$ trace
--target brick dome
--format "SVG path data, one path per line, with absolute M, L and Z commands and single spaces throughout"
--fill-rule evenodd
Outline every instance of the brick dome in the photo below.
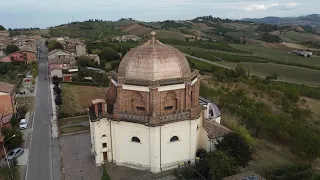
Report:
M 155 40 L 155 32 L 152 33 L 153 38 L 144 44 L 135 48 L 131 49 L 123 58 L 120 63 L 118 71 L 118 75 L 129 79 L 146 80 L 154 81 L 159 80 L 178 78 L 185 77 L 191 73 L 190 67 L 188 61 L 184 55 L 177 49 L 173 47 L 163 44 L 157 40 Z

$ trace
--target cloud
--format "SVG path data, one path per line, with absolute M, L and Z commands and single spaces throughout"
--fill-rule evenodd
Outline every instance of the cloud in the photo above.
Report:
M 249 12 L 253 11 L 270 10 L 270 9 L 275 10 L 291 10 L 295 8 L 298 4 L 299 3 L 294 2 L 291 2 L 287 3 L 280 3 L 262 4 L 252 4 L 240 6 L 234 6 L 233 9 L 243 10 Z

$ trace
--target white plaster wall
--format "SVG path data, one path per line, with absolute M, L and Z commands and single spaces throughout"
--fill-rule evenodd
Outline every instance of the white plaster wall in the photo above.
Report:
M 112 121 L 115 133 L 113 137 L 115 141 L 116 151 L 116 155 L 115 160 L 117 164 L 121 165 L 125 165 L 142 169 L 150 169 L 150 150 L 149 152 L 150 146 L 150 128 L 144 125 L 138 124 L 137 123 L 119 122 Z M 132 142 L 131 138 L 135 136 L 140 139 L 140 143 Z
M 198 146 L 199 149 L 200 147 L 204 149 L 208 152 L 209 152 L 210 148 L 210 144 L 209 139 L 207 135 L 207 133 L 203 127 L 199 128 L 199 136 L 198 143 L 199 141 Z
M 206 152 L 213 151 L 217 150 L 216 149 L 215 145 L 218 144 L 218 139 L 221 141 L 223 138 L 224 137 L 221 137 L 217 138 L 210 141 L 209 146 L 209 148 L 210 146 L 209 151 Z
M 188 120 L 180 122 L 172 123 L 159 127 L 149 127 L 141 124 L 125 122 L 110 121 L 106 119 L 103 119 L 99 121 L 90 123 L 91 127 L 90 126 L 91 134 L 95 137 L 91 137 L 93 142 L 93 147 L 96 153 L 96 165 L 100 165 L 103 160 L 103 152 L 108 150 L 108 159 L 109 161 L 117 164 L 139 169 L 150 170 L 153 172 L 159 172 L 178 167 L 179 162 L 186 162 L 189 160 L 194 164 L 198 140 L 197 135 L 197 126 L 200 122 L 199 119 L 188 121 Z M 140 138 L 140 143 L 132 142 L 130 141 L 133 136 Z M 179 136 L 179 141 L 174 142 L 170 142 L 172 136 Z M 102 143 L 106 142 L 108 147 L 106 148 L 102 148 Z M 107 137 L 103 138 L 102 134 L 106 134 Z M 200 131 L 201 127 L 199 127 L 198 131 Z M 110 122 L 111 124 L 111 130 L 110 127 Z
M 195 159 L 196 141 L 196 136 L 197 120 L 192 121 L 184 121 L 175 123 L 167 124 L 161 127 L 161 162 L 162 170 L 166 170 L 178 167 L 179 162 L 186 162 L 189 160 L 193 163 Z M 170 142 L 170 138 L 174 136 L 178 136 L 179 140 L 180 141 Z
M 92 129 L 94 133 L 93 132 L 94 137 L 92 137 L 92 140 L 94 145 L 93 146 L 95 154 L 96 163 L 97 165 L 101 165 L 104 161 L 103 152 L 108 152 L 107 157 L 108 155 L 108 162 L 112 162 L 112 147 L 110 129 L 110 121 L 105 118 L 99 121 L 91 123 L 94 125 L 91 127 L 91 131 Z M 107 143 L 107 147 L 103 148 L 103 143 Z M 106 135 L 106 137 L 101 137 L 104 135 Z
M 4 92 L 0 92 L 0 95 L 8 95 L 9 93 Z
M 79 56 L 86 55 L 86 46 L 82 45 L 76 45 L 76 55 Z

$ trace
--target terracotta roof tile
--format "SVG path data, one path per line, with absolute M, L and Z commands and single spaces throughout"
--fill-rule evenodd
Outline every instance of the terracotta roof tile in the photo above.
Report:
M 2 92 L 11 93 L 14 89 L 15 85 L 14 84 L 10 84 L 5 82 L 0 82 L 0 92 Z
M 216 122 L 207 120 L 203 120 L 203 127 L 208 134 L 209 135 L 207 135 L 209 139 L 213 139 L 221 137 L 224 135 L 229 133 L 232 132 L 231 130 L 220 124 Z

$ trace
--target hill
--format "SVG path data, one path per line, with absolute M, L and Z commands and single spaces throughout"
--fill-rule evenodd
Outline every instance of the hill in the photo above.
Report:
M 308 26 L 320 28 L 320 14 L 311 14 L 311 15 L 295 17 L 275 17 L 271 16 L 262 18 L 255 18 L 257 19 L 247 18 L 241 20 L 243 21 L 249 21 L 259 23 L 273 24 L 283 26 Z

